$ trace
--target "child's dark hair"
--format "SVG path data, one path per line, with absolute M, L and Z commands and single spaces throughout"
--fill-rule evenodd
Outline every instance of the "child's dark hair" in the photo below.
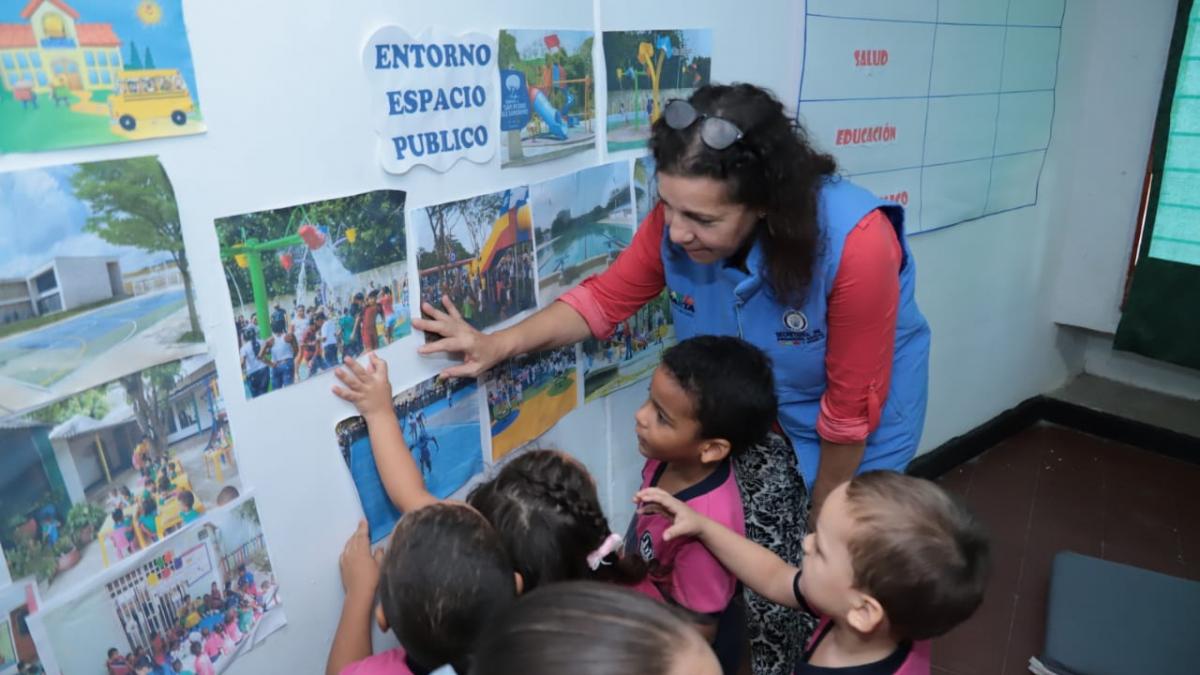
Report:
M 854 586 L 878 600 L 886 614 L 893 633 L 901 639 L 923 640 L 940 636 L 971 616 L 982 602 L 989 570 L 989 545 L 986 533 L 971 513 L 934 482 L 890 471 L 871 471 L 852 478 L 846 489 L 847 504 L 856 526 L 848 545 L 854 572 Z
M 507 607 L 516 596 L 517 590 L 511 563 L 495 530 L 479 512 L 463 504 L 442 502 L 429 505 L 405 515 L 394 531 L 382 562 L 378 594 L 383 612 L 391 629 L 414 663 L 431 670 L 450 663 L 458 672 L 466 672 L 474 642 L 480 631 L 492 621 L 495 613 Z
M 503 541 L 517 571 L 521 573 L 527 590 L 558 581 L 591 579 L 631 584 L 641 580 L 646 574 L 644 563 L 636 556 L 621 556 L 619 551 L 608 554 L 594 572 L 586 559 L 603 544 L 612 532 L 600 506 L 595 485 L 587 471 L 579 462 L 559 451 L 539 449 L 526 452 L 504 465 L 493 479 L 474 488 L 466 500 L 490 521 Z
M 195 503 L 195 498 L 192 492 L 188 490 L 180 490 L 178 494 L 178 498 L 181 504 L 188 510 L 192 510 Z
M 709 649 L 689 620 L 673 609 L 620 586 L 590 582 L 569 582 L 545 587 L 523 596 L 491 624 L 479 640 L 471 675 L 558 675 L 565 672 L 574 675 L 615 675 L 628 673 L 663 675 L 678 672 L 677 656 L 682 648 Z
M 124 521 L 124 511 L 120 508 L 116 508 L 112 513 L 113 523 L 118 526 Z
M 705 439 L 725 439 L 731 444 L 731 453 L 736 454 L 762 441 L 766 436 L 776 418 L 778 408 L 770 360 L 760 349 L 738 338 L 726 336 L 699 336 L 684 340 L 663 353 L 662 366 L 688 394 L 694 405 L 695 417 L 699 422 L 701 437 Z

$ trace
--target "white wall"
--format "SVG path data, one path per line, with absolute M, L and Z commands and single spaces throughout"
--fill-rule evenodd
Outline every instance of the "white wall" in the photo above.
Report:
M 208 132 L 204 136 L 0 159 L 0 170 L 158 153 L 178 196 L 188 254 L 197 278 L 197 302 L 225 393 L 241 391 L 232 315 L 219 264 L 214 218 L 382 188 L 407 189 L 410 206 L 426 205 L 556 176 L 601 161 L 598 154 L 587 154 L 518 171 L 461 163 L 446 177 L 420 168 L 400 177 L 386 175 L 379 167 L 359 53 L 369 33 L 390 22 L 418 31 L 430 25 L 493 32 L 502 27 L 629 29 L 711 27 L 714 32 L 714 81 L 751 81 L 774 89 L 788 106 L 797 98 L 802 6 L 789 0 L 761 0 L 750 5 L 713 0 L 616 0 L 537 3 L 512 1 L 304 3 L 211 0 L 184 3 Z M 1057 232 L 1080 203 L 1093 199 L 1079 185 L 1102 185 L 1110 170 L 1090 148 L 1130 134 L 1128 117 L 1091 109 L 1118 104 L 1107 93 L 1135 90 L 1154 75 L 1152 57 L 1128 57 L 1128 68 L 1098 67 L 1089 61 L 1122 45 L 1105 15 L 1122 2 L 1068 2 L 1060 78 L 1059 111 L 1037 205 L 913 239 L 918 269 L 918 298 L 933 327 L 931 395 L 923 449 L 931 448 L 1033 395 L 1052 389 L 1082 366 L 1082 346 L 1056 329 L 1048 290 L 1063 257 Z M 255 490 L 265 533 L 291 625 L 238 662 L 238 672 L 313 672 L 325 658 L 342 598 L 336 560 L 360 513 L 356 495 L 335 444 L 334 424 L 354 411 L 328 393 L 333 380 L 323 376 L 248 403 L 235 395 L 226 398 L 242 476 Z M 622 530 L 632 510 L 629 498 L 638 482 L 641 463 L 632 434 L 632 414 L 646 392 L 643 384 L 571 413 L 545 440 L 580 456 L 595 474 L 614 527 Z M 398 390 L 433 374 L 445 363 L 414 355 L 422 336 L 415 335 L 383 350 Z M 1155 0 L 1153 9 L 1126 10 L 1123 21 L 1131 26 L 1159 25 L 1166 0 Z M 1091 134 L 1078 132 L 1081 116 L 1096 127 Z
M 107 265 L 109 261 L 104 258 L 66 258 L 55 258 L 54 265 L 64 311 L 113 297 L 113 287 L 111 283 Z

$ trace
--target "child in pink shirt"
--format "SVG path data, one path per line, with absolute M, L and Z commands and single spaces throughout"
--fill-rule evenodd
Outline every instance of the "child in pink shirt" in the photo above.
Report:
M 219 629 L 202 629 L 202 635 L 205 654 L 214 664 L 218 661 L 222 653 L 222 649 L 224 645 L 224 639 L 222 634 Z
M 342 613 L 327 662 L 326 675 L 406 675 L 426 673 L 449 664 L 459 673 L 468 673 L 468 657 L 477 634 L 493 620 L 495 614 L 512 603 L 521 587 L 521 576 L 514 572 L 499 536 L 481 513 L 464 503 L 439 502 L 411 511 L 396 525 L 381 561 L 372 555 L 366 523 L 362 521 L 342 553 L 340 564 L 346 595 Z M 402 647 L 372 655 L 370 623 L 373 617 L 383 631 L 392 630 Z
M 215 675 L 215 668 L 212 661 L 206 653 L 200 643 L 192 642 L 190 650 L 194 658 L 193 669 L 195 675 Z
M 806 606 L 823 618 L 819 628 L 795 666 L 794 675 L 834 675 L 838 673 L 861 675 L 930 675 L 929 642 L 969 618 L 982 602 L 987 576 L 989 546 L 985 533 L 971 515 L 933 482 L 888 471 L 870 471 L 834 488 L 819 513 L 816 528 L 805 537 L 802 572 L 771 552 L 701 514 L 659 488 L 649 488 L 637 493 L 638 503 L 666 514 L 674 521 L 662 536 L 668 542 L 680 537 L 700 540 L 748 586 L 773 602 L 794 607 Z
M 634 415 L 640 452 L 646 457 L 641 488 L 658 487 L 738 534 L 745 534 L 742 502 L 730 458 L 762 440 L 769 432 L 777 407 L 770 362 L 760 350 L 737 337 L 699 336 L 679 343 L 664 353 L 662 362 L 652 376 L 648 400 Z M 640 556 L 649 565 L 649 576 L 634 588 L 653 598 L 691 611 L 702 633 L 712 641 L 725 672 L 737 671 L 744 627 L 736 612 L 737 579 L 696 537 L 681 537 L 668 541 L 662 534 L 671 526 L 670 518 L 649 509 L 636 514 L 626 541 L 626 554 Z

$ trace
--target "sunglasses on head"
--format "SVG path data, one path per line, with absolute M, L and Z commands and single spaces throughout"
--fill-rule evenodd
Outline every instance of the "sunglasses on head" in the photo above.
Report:
M 664 108 L 663 115 L 667 125 L 674 130 L 684 130 L 696 123 L 700 122 L 700 136 L 705 145 L 714 150 L 725 150 L 743 137 L 743 133 L 739 127 L 727 119 L 700 113 L 688 102 L 682 99 L 672 99 Z

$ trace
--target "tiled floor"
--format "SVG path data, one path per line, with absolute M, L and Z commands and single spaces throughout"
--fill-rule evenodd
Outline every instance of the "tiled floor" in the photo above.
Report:
M 1042 648 L 1046 595 L 1051 562 L 1056 552 L 1064 549 L 1200 581 L 1200 467 L 1058 426 L 1038 425 L 1016 435 L 939 479 L 944 487 L 963 498 L 989 529 L 992 539 L 993 568 L 987 595 L 980 611 L 967 622 L 933 644 L 933 673 L 960 675 L 1026 673 L 1028 658 Z

